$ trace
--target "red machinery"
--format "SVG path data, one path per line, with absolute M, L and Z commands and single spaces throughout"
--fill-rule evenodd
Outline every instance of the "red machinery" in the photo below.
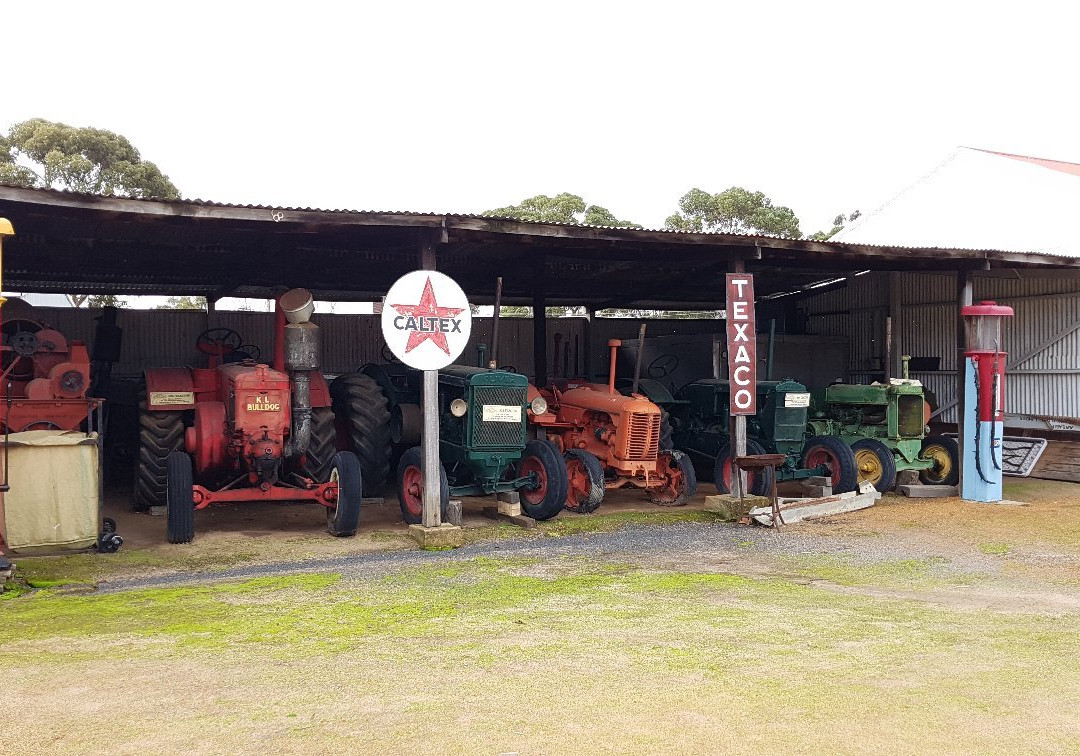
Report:
M 33 430 L 77 430 L 85 424 L 93 425 L 92 413 L 101 406 L 101 400 L 86 398 L 90 381 L 90 359 L 85 343 L 75 340 L 70 342 L 59 332 L 42 323 L 29 319 L 12 319 L 4 322 L 0 328 L 3 343 L 0 347 L 0 395 L 5 404 L 2 414 L 3 428 L 12 433 Z
M 547 401 L 548 411 L 541 414 L 529 413 L 530 423 L 558 446 L 566 461 L 569 481 L 565 509 L 585 513 L 595 511 L 600 505 L 606 490 L 631 487 L 644 489 L 653 503 L 668 506 L 685 505 L 696 491 L 696 476 L 689 458 L 679 451 L 660 449 L 662 410 L 641 394 L 624 395 L 615 390 L 615 363 L 619 340 L 610 340 L 611 359 L 608 385 L 578 380 L 559 381 L 548 391 L 530 386 L 529 401 L 539 396 Z
M 239 335 L 229 329 L 214 329 L 201 334 L 197 346 L 210 356 L 210 368 L 156 368 L 145 371 L 146 397 L 140 409 L 140 449 L 135 481 L 136 510 L 163 504 L 167 505 L 167 535 L 170 543 L 190 542 L 194 536 L 194 510 L 242 501 L 313 501 L 326 507 L 328 531 L 335 536 L 353 536 L 358 522 L 362 497 L 360 465 L 353 452 L 338 452 L 328 385 L 318 369 L 318 327 L 308 321 L 314 309 L 310 292 L 295 288 L 278 298 L 274 366 L 248 359 L 225 363 L 241 347 Z

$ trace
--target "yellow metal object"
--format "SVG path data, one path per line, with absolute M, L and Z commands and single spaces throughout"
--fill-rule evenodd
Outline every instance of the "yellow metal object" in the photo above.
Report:
M 938 482 L 943 482 L 948 478 L 952 471 L 953 465 L 952 458 L 947 449 L 942 446 L 937 444 L 933 444 L 923 449 L 920 455 L 921 458 L 933 460 L 934 464 L 933 468 L 925 472 L 924 476 L 928 479 Z
M 3 268 L 2 257 L 2 245 L 4 237 L 14 235 L 14 229 L 11 223 L 8 219 L 0 217 L 0 292 L 2 292 L 2 272 Z M 0 296 L 0 307 L 6 300 L 4 297 Z
M 863 481 L 867 481 L 876 486 L 881 481 L 882 471 L 881 461 L 875 453 L 869 449 L 860 449 L 855 452 L 859 480 Z

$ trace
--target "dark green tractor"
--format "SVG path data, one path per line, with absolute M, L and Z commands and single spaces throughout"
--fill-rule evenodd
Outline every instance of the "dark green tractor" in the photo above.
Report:
M 928 406 L 922 385 L 916 381 L 894 380 L 887 384 L 836 384 L 811 392 L 809 427 L 812 434 L 837 436 L 850 446 L 855 454 L 860 481 L 870 481 L 880 492 L 888 491 L 895 485 L 898 472 L 916 470 L 922 483 L 956 485 L 959 473 L 958 448 L 955 440 L 947 437 L 927 435 Z
M 781 482 L 819 476 L 830 477 L 835 494 L 855 490 L 857 483 L 855 458 L 851 449 L 839 439 L 829 435 L 808 435 L 807 422 L 810 395 L 802 384 L 791 380 L 757 382 L 758 413 L 747 418 L 747 454 L 783 454 L 786 458 L 783 466 L 776 470 L 777 480 Z M 684 386 L 665 407 L 670 413 L 675 446 L 689 453 L 696 463 L 711 463 L 716 487 L 720 493 L 729 493 L 732 473 L 729 421 L 730 385 L 725 379 L 703 379 Z M 759 474 L 748 472 L 747 493 L 766 496 L 771 486 L 771 470 Z M 650 396 L 655 403 L 661 401 Z
M 562 510 L 568 487 L 565 464 L 556 447 L 546 440 L 526 440 L 527 411 L 545 412 L 546 407 L 530 402 L 527 377 L 506 371 L 451 365 L 439 371 L 439 410 L 441 477 L 440 495 L 444 516 L 451 496 L 478 496 L 517 491 L 524 514 L 543 521 L 556 515 Z M 371 401 L 355 406 L 354 396 L 368 394 L 373 384 L 385 402 L 385 430 L 380 437 L 379 462 L 385 461 L 385 481 L 392 461 L 397 458 L 398 497 L 403 517 L 407 523 L 420 523 L 422 515 L 423 470 L 420 442 L 422 423 L 420 408 L 422 373 L 402 365 L 367 365 L 357 373 L 340 376 L 330 385 L 336 413 L 350 428 L 353 448 L 371 446 L 370 435 L 374 422 L 370 416 Z

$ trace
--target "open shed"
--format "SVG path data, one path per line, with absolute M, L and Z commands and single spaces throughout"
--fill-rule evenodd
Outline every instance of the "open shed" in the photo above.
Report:
M 543 384 L 558 362 L 566 372 L 571 354 L 555 347 L 577 340 L 573 367 L 594 373 L 606 339 L 637 332 L 626 320 L 545 318 L 545 305 L 584 306 L 589 312 L 609 308 L 712 310 L 723 308 L 723 273 L 742 269 L 755 275 L 759 325 L 774 321 L 781 338 L 847 338 L 847 363 L 841 378 L 858 381 L 899 375 L 901 353 L 938 357 L 938 365 L 925 377 L 946 405 L 957 398 L 958 307 L 988 295 L 1030 297 L 1032 307 L 1006 347 L 1022 357 L 1033 350 L 1047 360 L 1038 379 L 1021 394 L 1024 414 L 1080 421 L 1080 409 L 1062 386 L 1080 378 L 1067 350 L 1046 350 L 1079 337 L 1073 305 L 1080 304 L 1080 257 L 1009 251 L 886 246 L 752 236 L 542 224 L 474 215 L 303 209 L 219 204 L 214 202 L 136 200 L 0 186 L 0 215 L 12 220 L 17 234 L 4 245 L 4 289 L 27 292 L 202 295 L 211 303 L 224 296 L 270 297 L 279 286 L 304 286 L 321 300 L 378 301 L 397 277 L 419 267 L 435 267 L 458 281 L 475 304 L 491 304 L 496 276 L 504 277 L 503 304 L 533 305 L 536 318 L 514 324 L 510 341 L 517 367 Z M 152 364 L 186 349 L 175 324 L 197 334 L 200 324 L 226 325 L 248 318 L 253 328 L 270 327 L 257 313 L 156 313 L 127 314 L 128 338 L 139 344 L 127 369 Z M 374 317 L 341 316 L 340 330 L 327 332 L 331 370 L 347 370 L 378 357 L 381 340 Z M 671 320 L 650 326 L 650 335 L 719 332 L 716 321 Z M 56 315 L 58 326 L 88 337 L 92 324 L 84 310 Z M 1067 306 L 1046 305 L 1045 294 L 1064 300 Z

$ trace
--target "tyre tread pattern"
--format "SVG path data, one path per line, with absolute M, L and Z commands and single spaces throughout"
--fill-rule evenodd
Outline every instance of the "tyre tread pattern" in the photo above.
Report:
M 183 450 L 185 429 L 182 412 L 168 412 L 139 410 L 139 448 L 135 468 L 134 491 L 134 510 L 145 511 L 154 506 L 166 505 L 167 489 L 167 460 L 171 453 Z
M 376 381 L 369 376 L 359 373 L 349 373 L 337 377 L 330 385 L 334 413 L 342 420 L 348 431 L 349 447 L 356 455 L 360 463 L 365 495 L 376 496 L 390 476 L 390 464 L 393 445 L 390 432 L 390 414 L 387 398 Z

